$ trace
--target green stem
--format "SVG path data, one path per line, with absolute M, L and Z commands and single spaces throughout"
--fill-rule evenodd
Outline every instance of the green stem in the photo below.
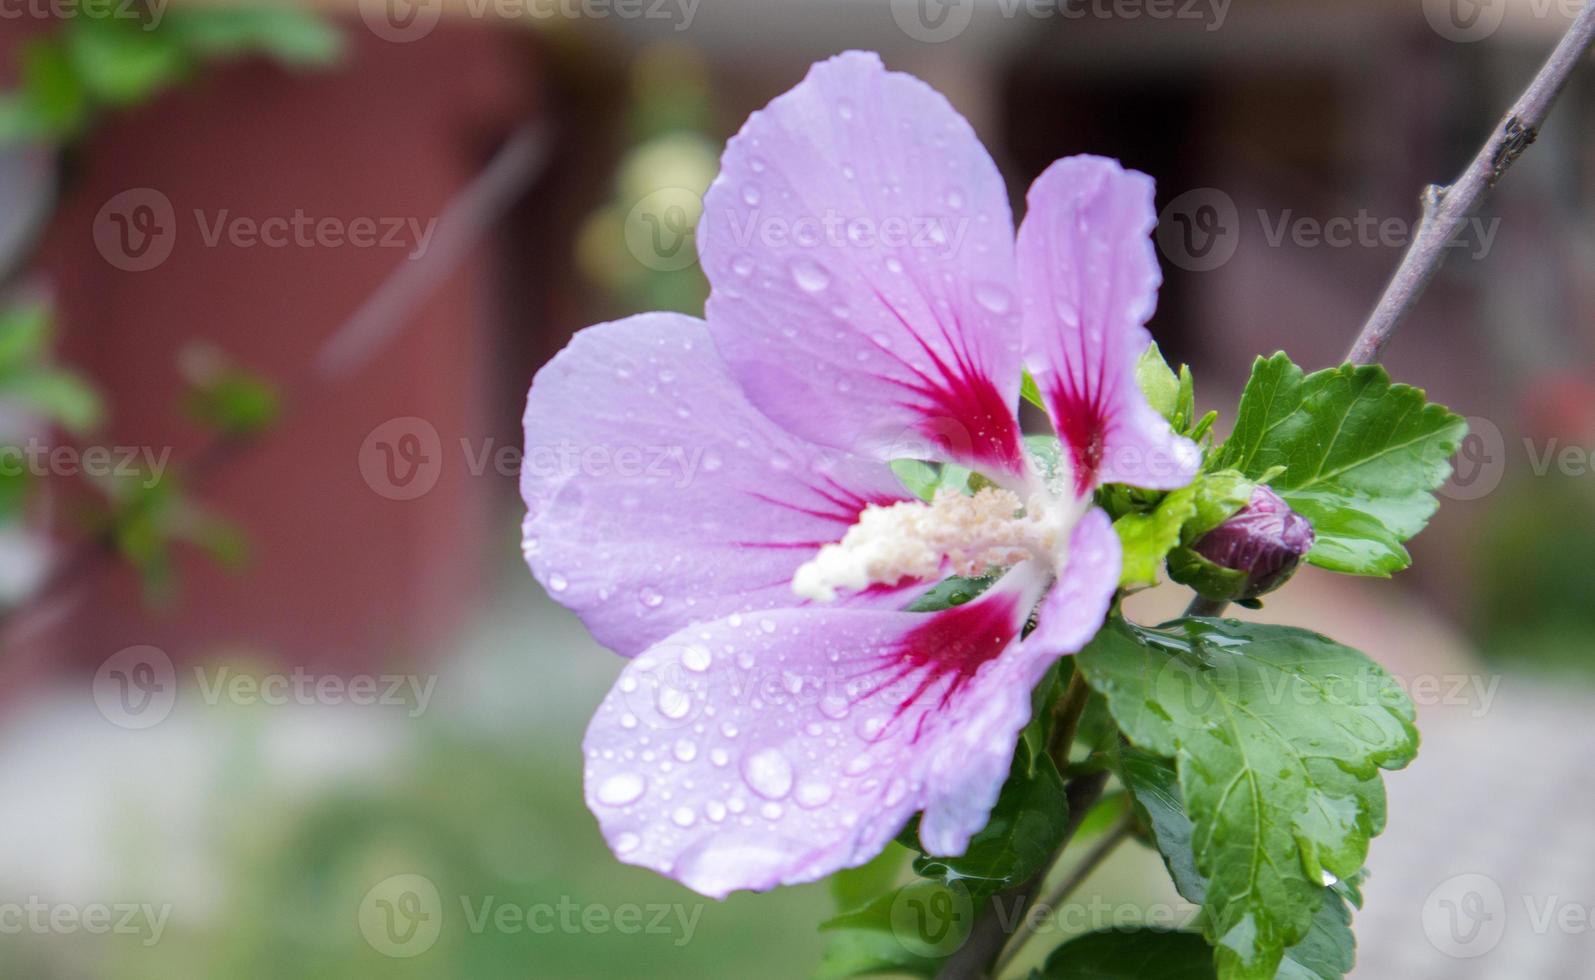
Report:
M 1047 909 L 1055 909 L 1077 889 L 1133 831 L 1135 824 L 1131 811 L 1127 808 L 1117 821 L 1081 859 L 1064 880 L 1036 904 Z M 1011 964 L 1023 947 L 1036 934 L 1028 925 L 1028 916 L 1021 925 L 1019 931 L 998 959 L 993 971 L 993 976 L 999 976 Z

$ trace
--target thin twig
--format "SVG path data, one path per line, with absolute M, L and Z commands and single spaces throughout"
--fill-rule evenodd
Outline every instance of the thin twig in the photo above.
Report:
M 1447 187 L 1428 185 L 1422 195 L 1422 213 L 1418 230 L 1379 301 L 1346 354 L 1346 362 L 1361 365 L 1376 363 L 1395 331 L 1412 309 L 1443 263 L 1450 242 L 1487 193 L 1534 140 L 1575 67 L 1595 43 L 1595 0 L 1582 8 L 1544 64 L 1458 179 Z M 1228 604 L 1197 597 L 1186 610 L 1185 616 L 1220 616 Z
M 1132 812 L 1127 808 L 1123 814 L 1080 860 L 1054 889 L 1036 903 L 1037 908 L 1054 910 L 1077 890 L 1080 886 L 1133 831 L 1135 824 Z M 1016 957 L 1026 943 L 1035 933 L 1029 925 L 1031 921 L 1028 915 L 1019 926 L 1019 930 L 998 959 L 992 972 L 992 976 L 1000 976 Z
M 969 980 L 992 976 L 991 966 L 1009 940 L 1008 926 L 1023 920 L 1046 876 L 1045 870 L 1024 882 L 992 897 L 984 914 L 977 919 L 964 943 L 937 975 L 937 980 Z M 1046 866 L 1050 869 L 1079 828 L 1088 812 L 1100 797 L 1108 778 L 1106 770 L 1081 776 L 1070 782 L 1066 790 L 1068 818 L 1064 833 L 1052 860 Z M 1004 914 L 998 914 L 1004 908 L 1011 910 Z
M 1595 42 L 1595 4 L 1586 2 L 1540 70 L 1457 180 L 1447 187 L 1432 185 L 1423 191 L 1421 218 L 1417 233 L 1381 297 L 1345 358 L 1355 364 L 1375 363 L 1399 324 L 1411 311 L 1445 259 L 1448 245 L 1487 193 L 1534 140 L 1575 67 Z
M 1081 671 L 1076 667 L 1072 673 L 1063 695 L 1056 703 L 1053 711 L 1054 719 L 1048 741 L 1047 750 L 1060 773 L 1066 771 L 1068 764 L 1068 756 L 1090 693 L 1090 689 Z

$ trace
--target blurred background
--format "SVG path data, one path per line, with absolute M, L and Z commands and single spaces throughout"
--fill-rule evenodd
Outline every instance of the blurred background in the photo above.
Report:
M 581 800 L 579 738 L 621 664 L 536 586 L 519 557 L 519 415 L 532 373 L 584 325 L 651 308 L 700 313 L 706 292 L 691 236 L 722 145 L 749 112 L 798 82 L 812 60 L 865 47 L 940 88 L 972 122 L 1006 176 L 1017 208 L 1029 179 L 1062 154 L 1102 152 L 1157 177 L 1164 287 L 1153 329 L 1170 358 L 1193 364 L 1203 407 L 1231 410 L 1253 355 L 1283 349 L 1309 368 L 1337 362 L 1409 239 L 1421 186 L 1457 174 L 1560 34 L 1572 9 L 1556 0 L 1034 0 L 342 0 L 257 6 L 170 0 L 0 0 L 0 518 L 0 975 L 62 978 L 803 976 L 827 969 L 819 921 L 836 910 L 825 884 L 712 903 L 610 856 Z M 1390 831 L 1373 845 L 1357 977 L 1593 977 L 1595 850 L 1587 831 L 1595 734 L 1595 557 L 1595 224 L 1595 73 L 1584 72 L 1467 233 L 1389 352 L 1389 369 L 1473 422 L 1441 510 L 1394 584 L 1305 573 L 1269 602 L 1268 617 L 1323 630 L 1384 662 L 1417 701 L 1426 745 L 1414 767 L 1390 777 Z M 1080 892 L 1088 907 L 1047 927 L 1071 933 L 1190 912 L 1166 886 L 1155 854 L 1126 848 Z M 1178 612 L 1185 597 L 1174 588 L 1136 597 L 1143 622 Z

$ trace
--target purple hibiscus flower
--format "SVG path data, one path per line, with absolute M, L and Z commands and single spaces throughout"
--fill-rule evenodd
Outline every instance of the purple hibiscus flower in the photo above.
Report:
M 1148 405 L 1133 378 L 1161 278 L 1148 234 L 1155 224 L 1152 180 L 1102 157 L 1060 159 L 1033 184 L 1017 239 L 1002 178 L 966 121 L 932 88 L 855 51 L 815 65 L 801 84 L 752 116 L 728 146 L 705 202 L 696 243 L 712 289 L 704 321 L 671 313 L 645 314 L 583 330 L 534 380 L 526 413 L 524 554 L 540 582 L 629 663 L 592 721 L 584 741 L 586 797 L 615 853 L 711 896 L 813 880 L 875 856 L 918 810 L 922 845 L 935 854 L 958 855 L 987 820 L 1031 710 L 1030 691 L 1056 657 L 1078 651 L 1098 630 L 1120 581 L 1118 538 L 1091 493 L 1107 481 L 1167 490 L 1190 481 L 1200 454 Z M 1026 453 L 1016 414 L 1023 365 L 1033 372 L 1063 446 L 1059 461 L 1046 466 Z M 982 474 L 972 494 L 944 490 L 928 502 L 908 494 L 887 463 L 905 457 L 960 464 Z M 1001 576 L 973 601 L 929 613 L 907 610 L 914 598 L 947 577 L 991 571 Z

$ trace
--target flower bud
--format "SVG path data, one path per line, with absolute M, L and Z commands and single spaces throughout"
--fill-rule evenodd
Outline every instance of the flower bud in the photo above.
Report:
M 1217 567 L 1241 575 L 1228 577 L 1228 594 L 1209 597 L 1227 599 L 1251 599 L 1267 593 L 1285 583 L 1314 544 L 1315 534 L 1309 521 L 1291 509 L 1281 497 L 1265 485 L 1257 484 L 1248 502 L 1221 524 L 1195 541 L 1191 547 L 1196 554 Z

